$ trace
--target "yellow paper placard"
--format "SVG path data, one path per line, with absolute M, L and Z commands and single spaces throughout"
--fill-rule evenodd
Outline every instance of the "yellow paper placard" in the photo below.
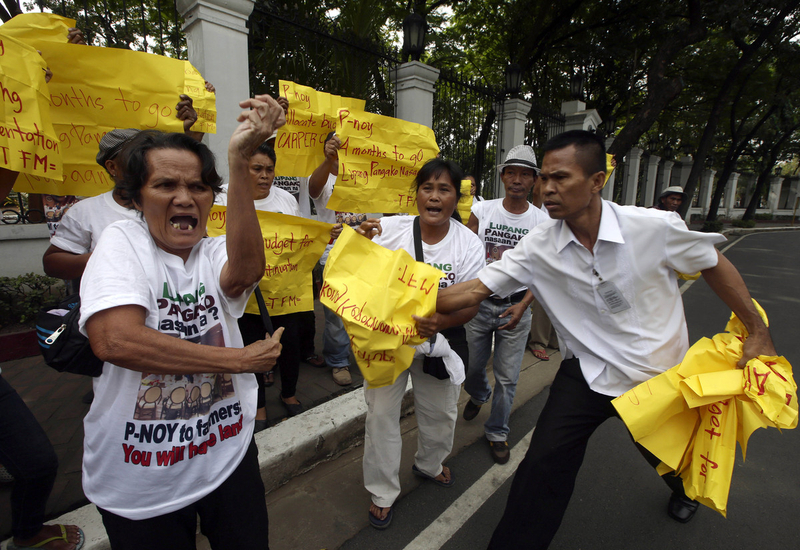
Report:
M 461 197 L 458 202 L 457 209 L 464 225 L 468 223 L 471 213 L 471 209 L 473 202 L 473 197 L 471 194 L 471 180 L 463 180 L 460 182 L 461 188 Z
M 351 347 L 363 376 L 372 388 L 391 385 L 400 373 L 409 367 L 415 351 L 408 346 L 421 344 L 425 340 L 419 336 L 412 314 L 423 317 L 432 315 L 435 311 L 435 303 L 442 271 L 416 261 L 404 250 L 390 251 L 359 235 L 346 225 L 329 255 L 325 268 L 320 301 L 342 318 L 351 342 Z
M 0 33 L 6 36 L 10 36 L 27 43 L 33 41 L 47 41 L 59 43 L 67 43 L 68 29 L 76 27 L 76 20 L 49 13 L 26 13 L 17 15 L 0 26 Z
M 279 96 L 289 99 L 289 110 L 286 117 L 286 124 L 279 129 L 275 145 L 278 160 L 275 169 L 276 175 L 305 177 L 311 174 L 324 158 L 323 150 L 325 137 L 339 127 L 338 112 L 340 108 L 345 108 L 352 112 L 362 112 L 365 107 L 365 100 L 339 96 L 323 92 L 289 81 L 279 80 Z M 354 210 L 362 213 L 367 210 Z
M 156 129 L 171 132 L 183 132 L 183 123 L 175 117 L 175 105 L 180 101 L 179 95 L 186 92 L 186 62 L 161 56 L 127 50 L 86 46 L 66 43 L 66 27 L 74 25 L 74 21 L 51 14 L 24 14 L 14 18 L 16 25 L 9 28 L 12 33 L 29 19 L 44 33 L 44 39 L 24 32 L 26 43 L 40 50 L 54 76 L 49 84 L 50 115 L 60 142 L 64 165 L 63 181 L 22 174 L 15 184 L 15 190 L 60 195 L 94 195 L 110 190 L 114 183 L 105 170 L 95 162 L 99 141 L 106 132 L 118 128 Z M 10 22 L 0 27 L 0 37 L 7 26 Z M 121 77 L 120 66 L 126 69 Z M 61 34 L 61 42 L 55 40 Z
M 265 274 L 259 284 L 270 315 L 280 315 L 313 310 L 314 306 L 312 270 L 324 251 L 330 239 L 330 232 L 332 225 L 303 218 L 276 213 L 257 211 L 262 233 L 266 259 Z M 212 209 L 208 220 L 207 231 L 211 237 L 225 234 L 227 208 L 216 204 Z M 251 296 L 246 308 L 247 313 L 260 314 L 255 296 Z
M 13 38 L 0 35 L 0 96 L 3 106 L 3 119 L 0 128 L 0 167 L 37 177 L 48 177 L 61 180 L 63 172 L 61 146 L 50 117 L 48 86 L 45 81 L 46 63 L 34 48 Z
M 192 131 L 212 134 L 216 134 L 216 118 L 217 114 L 215 105 L 216 99 L 215 93 L 208 91 L 205 87 L 205 79 L 198 70 L 187 61 L 184 61 L 185 78 L 184 93 L 193 99 L 193 107 L 198 116 L 197 120 L 191 128 Z
M 333 194 L 327 208 L 344 211 L 395 213 L 416 213 L 416 195 L 413 184 L 414 178 L 421 167 L 429 160 L 436 157 L 439 151 L 432 129 L 422 125 L 366 112 L 355 113 L 347 109 L 340 109 L 338 114 L 339 124 L 337 134 L 342 142 L 339 152 L 339 172 Z
M 744 370 L 736 367 L 742 356 L 742 343 L 748 333 L 739 320 L 733 315 L 726 328 L 728 332 L 701 339 L 690 348 L 680 364 L 632 389 L 611 402 L 629 428 L 634 439 L 652 452 L 663 462 L 657 471 L 661 474 L 674 471 L 680 475 L 687 495 L 725 515 L 735 456 L 735 445 L 738 440 L 745 457 L 749 438 L 755 429 L 769 426 L 792 430 L 798 423 L 797 387 L 793 379 L 791 366 L 784 357 L 760 357 L 749 360 Z M 765 312 L 755 303 L 764 321 L 768 325 Z

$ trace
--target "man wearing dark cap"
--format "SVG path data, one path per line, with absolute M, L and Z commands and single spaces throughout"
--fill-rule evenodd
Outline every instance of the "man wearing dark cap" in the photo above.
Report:
M 686 194 L 680 186 L 669 186 L 660 195 L 655 208 L 666 211 L 676 212 L 687 198 Z

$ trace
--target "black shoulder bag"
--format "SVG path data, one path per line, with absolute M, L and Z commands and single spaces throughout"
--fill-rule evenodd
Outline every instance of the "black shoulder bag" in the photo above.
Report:
M 465 330 L 463 325 L 445 329 L 441 331 L 441 335 L 447 338 L 451 348 L 457 353 L 464 363 L 465 367 L 468 363 L 469 356 Z M 423 372 L 441 380 L 449 379 L 449 375 L 444 364 L 443 358 L 439 357 L 431 357 L 425 356 L 423 360 Z M 420 262 L 424 262 L 424 257 L 421 238 L 421 229 L 418 215 L 413 222 L 413 232 L 416 260 Z M 434 347 L 436 334 L 429 340 Z
M 69 296 L 63 300 L 42 309 L 37 316 L 36 327 L 39 347 L 47 365 L 60 372 L 65 372 L 96 377 L 102 374 L 103 361 L 96 357 L 92 351 L 88 338 L 79 332 L 80 304 L 80 295 L 76 293 Z

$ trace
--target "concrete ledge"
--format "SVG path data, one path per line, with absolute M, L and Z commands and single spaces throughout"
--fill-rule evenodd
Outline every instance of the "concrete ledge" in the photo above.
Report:
M 800 225 L 796 226 L 788 226 L 766 227 L 744 228 L 730 228 L 726 229 L 721 232 L 724 236 L 741 236 L 754 233 L 771 232 L 779 232 L 800 230 Z
M 15 240 L 38 239 L 46 239 L 49 241 L 50 235 L 47 223 L 37 224 L 19 224 L 9 225 L 5 224 L 0 225 L 0 240 Z

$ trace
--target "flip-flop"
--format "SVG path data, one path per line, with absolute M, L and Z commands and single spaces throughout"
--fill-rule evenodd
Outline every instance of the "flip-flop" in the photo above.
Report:
M 69 544 L 67 536 L 66 526 L 61 524 L 57 524 L 61 531 L 61 535 L 46 539 L 32 546 L 18 546 L 13 543 L 13 537 L 7 544 L 7 550 L 23 550 L 40 549 L 47 544 L 54 541 L 62 541 Z M 82 530 L 78 527 L 79 540 L 75 547 L 75 550 L 79 550 L 84 546 L 85 540 L 85 536 Z
M 274 384 L 274 369 L 270 371 L 265 373 L 264 374 L 264 383 L 265 387 L 272 387 Z
M 393 515 L 393 511 L 391 507 L 389 507 L 389 511 L 384 519 L 381 519 L 376 516 L 370 511 L 368 512 L 370 524 L 375 528 L 381 530 L 386 529 L 390 524 L 392 520 Z
M 549 361 L 549 357 L 545 351 L 546 350 L 540 349 L 531 349 L 531 351 L 534 356 L 542 361 Z
M 412 473 L 418 476 L 431 481 L 443 487 L 448 488 L 452 487 L 454 485 L 455 481 L 452 469 L 450 469 L 450 477 L 449 481 L 442 481 L 435 478 L 424 473 L 415 466 L 417 465 L 412 465 Z

